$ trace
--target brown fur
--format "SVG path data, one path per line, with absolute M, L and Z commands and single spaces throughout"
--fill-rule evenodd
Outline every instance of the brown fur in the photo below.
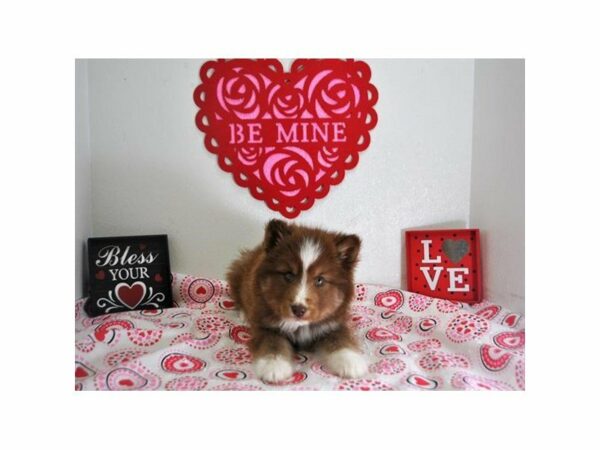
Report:
M 294 346 L 330 353 L 343 348 L 359 349 L 355 339 L 348 326 L 349 307 L 354 295 L 354 270 L 357 263 L 361 240 L 356 235 L 346 235 L 287 223 L 273 219 L 267 224 L 263 243 L 254 249 L 243 251 L 238 259 L 231 264 L 227 277 L 233 299 L 245 314 L 250 325 L 252 337 L 249 345 L 255 359 L 262 356 L 281 356 L 291 360 Z M 301 319 L 308 321 L 311 332 L 315 337 L 307 340 L 297 339 L 294 333 L 280 327 L 282 321 L 298 320 L 292 312 L 291 306 L 298 291 L 302 276 L 302 261 L 299 255 L 300 247 L 308 239 L 319 244 L 321 251 L 320 256 L 308 267 L 306 299 L 307 311 Z M 322 277 L 325 281 L 319 287 L 317 277 Z

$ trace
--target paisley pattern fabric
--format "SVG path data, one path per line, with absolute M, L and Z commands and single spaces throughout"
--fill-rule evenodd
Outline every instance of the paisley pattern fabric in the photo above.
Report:
M 350 323 L 361 342 L 363 351 L 369 363 L 369 372 L 363 379 L 346 380 L 335 376 L 311 353 L 296 353 L 294 360 L 297 369 L 290 379 L 276 384 L 267 384 L 256 378 L 252 368 L 252 357 L 246 345 L 251 335 L 229 295 L 226 282 L 173 273 L 174 308 L 113 313 L 93 318 L 87 317 L 82 307 L 85 298 L 75 302 L 75 390 L 525 390 L 525 322 L 523 317 L 487 301 L 472 306 L 376 285 L 357 284 Z

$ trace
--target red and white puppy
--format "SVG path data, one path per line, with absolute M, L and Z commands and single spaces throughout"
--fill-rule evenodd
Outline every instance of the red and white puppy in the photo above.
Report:
M 294 347 L 318 352 L 329 370 L 342 377 L 361 377 L 367 370 L 367 364 L 360 352 L 358 344 L 348 326 L 350 304 L 354 296 L 354 272 L 360 248 L 360 239 L 355 235 L 347 235 L 291 224 L 278 220 L 272 220 L 267 224 L 263 243 L 254 249 L 241 252 L 240 258 L 233 262 L 227 276 L 233 298 L 244 313 L 250 325 L 252 337 L 249 345 L 253 356 L 255 374 L 266 382 L 284 381 L 294 373 L 293 360 Z

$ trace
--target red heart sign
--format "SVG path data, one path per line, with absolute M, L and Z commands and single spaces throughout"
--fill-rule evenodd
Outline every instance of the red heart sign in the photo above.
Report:
M 376 88 L 370 83 L 371 70 L 365 62 L 350 60 L 319 60 L 303 59 L 295 60 L 289 72 L 285 72 L 280 61 L 273 59 L 256 60 L 236 59 L 205 62 L 200 70 L 201 84 L 194 90 L 194 100 L 199 109 L 196 118 L 197 127 L 205 134 L 204 142 L 207 149 L 218 156 L 218 163 L 222 170 L 231 173 L 239 186 L 248 188 L 253 197 L 266 203 L 268 207 L 288 218 L 293 218 L 314 205 L 315 200 L 326 196 L 331 186 L 341 183 L 346 171 L 355 167 L 359 159 L 358 153 L 365 150 L 370 142 L 369 131 L 376 125 L 377 116 L 373 108 L 378 96 Z

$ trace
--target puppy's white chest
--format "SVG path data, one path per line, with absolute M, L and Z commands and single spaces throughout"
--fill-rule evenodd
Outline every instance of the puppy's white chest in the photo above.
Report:
M 278 328 L 293 342 L 300 345 L 306 345 L 320 338 L 339 327 L 337 323 L 333 322 L 329 322 L 322 324 L 309 324 L 304 321 L 283 321 Z

